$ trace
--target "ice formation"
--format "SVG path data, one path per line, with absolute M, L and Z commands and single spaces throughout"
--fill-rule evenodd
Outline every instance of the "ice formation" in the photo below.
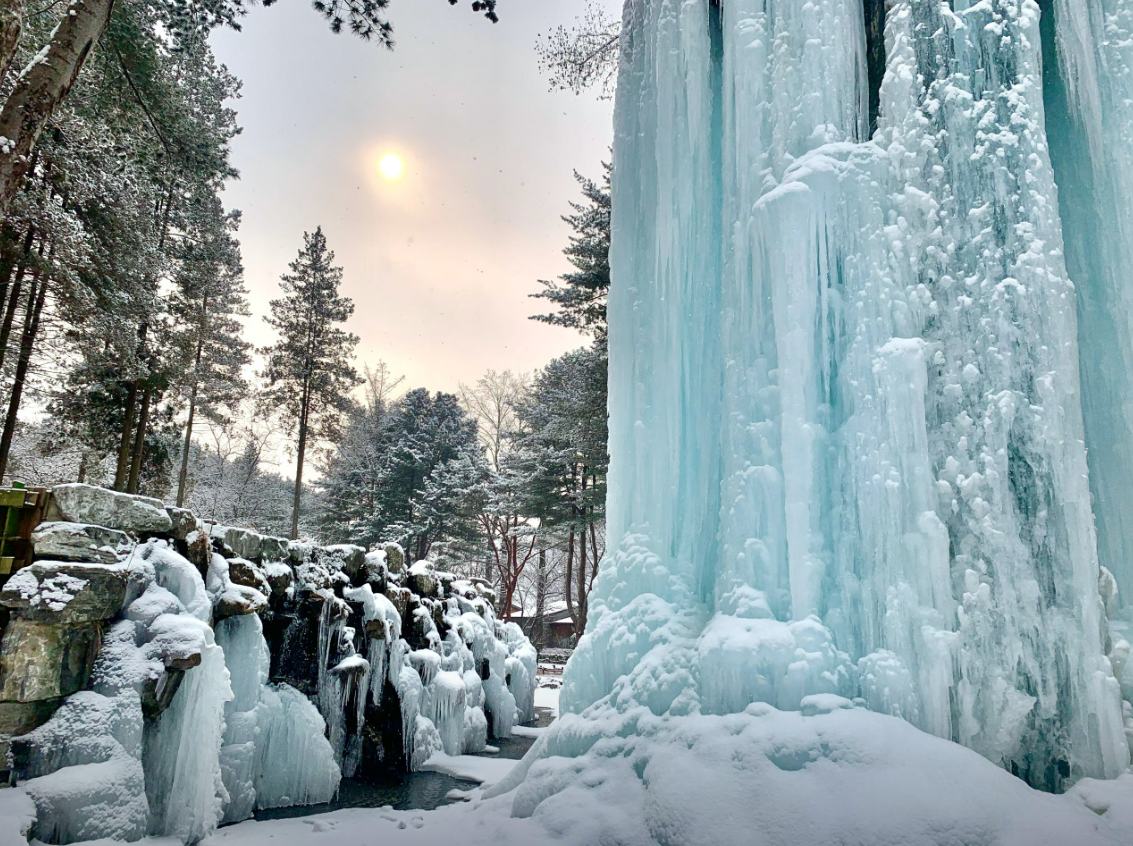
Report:
M 566 673 L 563 708 L 627 727 L 642 706 L 654 715 L 731 714 L 758 702 L 797 712 L 815 694 L 847 697 L 973 749 L 1037 787 L 1059 792 L 1083 777 L 1114 778 L 1129 767 L 1133 723 L 1121 684 L 1129 646 L 1121 639 L 1133 595 L 1133 416 L 1125 399 L 1133 392 L 1133 231 L 1133 3 L 1128 0 L 913 0 L 776 3 L 763 0 L 629 1 L 625 7 L 616 118 L 610 306 L 610 549 L 591 600 L 587 631 Z M 595 739 L 574 723 L 551 734 L 580 755 Z M 1119 588 L 1107 609 L 1098 591 L 1104 564 Z M 884 16 L 884 64 L 865 33 L 879 31 Z
M 518 717 L 515 699 L 527 704 L 534 694 L 534 652 L 519 628 L 496 621 L 486 587 L 417 565 L 428 580 L 409 580 L 422 594 L 402 585 L 406 574 L 388 572 L 383 551 L 296 544 L 298 562 L 261 564 L 236 556 L 233 545 L 250 555 L 273 543 L 275 556 L 292 554 L 285 542 L 222 526 L 192 564 L 169 539 L 148 539 L 119 564 L 83 563 L 75 567 L 125 591 L 112 610 L 88 598 L 81 609 L 105 614 L 101 649 L 91 671 L 90 688 L 71 695 L 45 724 L 11 741 L 13 774 L 38 811 L 32 834 L 42 842 L 64 843 L 105 838 L 131 842 L 150 834 L 196 844 L 222 823 L 248 819 L 256 809 L 323 803 L 333 799 L 342 777 L 355 774 L 369 747 L 369 766 L 421 768 L 433 754 L 483 751 L 489 731 L 484 708 L 492 709 L 494 724 L 508 731 Z M 4 596 L 24 613 L 41 614 L 43 604 L 55 603 L 52 613 L 76 613 L 82 585 L 69 585 L 56 576 L 14 587 Z

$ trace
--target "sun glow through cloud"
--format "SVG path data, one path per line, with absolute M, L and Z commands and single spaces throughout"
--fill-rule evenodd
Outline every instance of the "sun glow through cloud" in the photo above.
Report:
M 381 174 L 386 180 L 393 181 L 401 177 L 403 170 L 403 163 L 400 157 L 393 153 L 386 153 L 381 158 L 379 162 L 379 170 Z

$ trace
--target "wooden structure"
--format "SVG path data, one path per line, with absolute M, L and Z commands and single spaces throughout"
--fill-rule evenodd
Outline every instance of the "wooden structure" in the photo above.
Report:
M 0 488 L 0 582 L 5 581 L 10 575 L 31 562 L 32 555 L 30 536 L 33 529 L 41 522 L 49 494 L 45 488 L 26 488 L 19 483 L 14 483 L 10 488 Z

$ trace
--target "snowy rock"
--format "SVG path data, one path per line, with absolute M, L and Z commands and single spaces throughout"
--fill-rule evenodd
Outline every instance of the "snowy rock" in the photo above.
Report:
M 226 545 L 232 552 L 235 557 L 256 561 L 261 560 L 263 548 L 263 537 L 252 530 L 216 525 L 210 531 L 211 537 Z
M 272 597 L 277 597 L 286 594 L 294 579 L 294 573 L 290 565 L 284 561 L 272 561 L 264 565 L 264 569 Z
M 200 571 L 207 571 L 214 550 L 210 537 L 204 530 L 190 532 L 184 540 L 185 557 Z
M 833 694 L 812 694 L 802 698 L 800 705 L 800 711 L 803 716 L 813 716 L 830 713 L 837 710 L 854 708 L 852 700 Z
M 204 532 L 204 524 L 193 512 L 187 509 L 167 506 L 166 511 L 170 518 L 172 526 L 170 533 L 171 537 L 176 540 L 186 540 L 192 532 Z
M 12 742 L 13 769 L 37 807 L 36 839 L 63 843 L 107 837 L 131 841 L 145 835 L 149 811 L 140 756 L 142 743 L 142 717 L 139 699 L 133 691 L 113 698 L 85 690 L 71 697 L 46 724 Z
M 233 584 L 216 597 L 214 608 L 214 616 L 217 621 L 234 616 L 258 613 L 266 609 L 268 604 L 266 596 L 257 590 L 241 585 Z
M 385 589 L 389 573 L 386 561 L 386 553 L 382 550 L 372 550 L 365 555 L 363 566 L 362 581 L 370 585 L 376 593 L 382 593 Z
M 323 560 L 329 565 L 335 567 L 343 572 L 352 580 L 356 579 L 362 568 L 366 554 L 365 549 L 359 546 L 347 544 L 328 546 L 323 549 Z
M 29 702 L 53 699 L 71 694 L 86 686 L 99 650 L 101 635 L 101 624 L 97 622 L 50 624 L 15 618 L 9 622 L 0 645 L 0 701 Z
M 243 558 L 228 559 L 228 574 L 232 583 L 255 589 L 266 596 L 270 594 L 272 589 L 262 566 Z
M 310 540 L 290 540 L 288 543 L 288 556 L 293 566 L 297 567 L 314 558 L 316 548 Z
M 389 572 L 395 574 L 400 574 L 405 570 L 406 558 L 403 548 L 399 544 L 391 543 L 384 546 L 385 560 Z
M 43 724 L 51 717 L 62 703 L 62 699 L 48 699 L 29 702 L 0 701 L 0 762 L 6 762 L 9 742 L 12 737 L 23 735 Z M 0 839 L 0 846 L 4 843 Z M 4 793 L 0 791 L 0 797 Z
M 133 548 L 133 541 L 124 532 L 99 526 L 62 522 L 40 523 L 32 533 L 30 538 L 36 558 L 65 561 L 87 561 L 113 565 L 125 558 Z
M 125 494 L 86 484 L 75 483 L 59 485 L 54 488 L 48 517 L 54 520 L 96 525 L 138 534 L 168 534 L 173 530 L 172 522 L 161 501 L 153 498 Z
M 290 558 L 288 543 L 287 539 L 269 536 L 262 536 L 261 552 L 263 562 L 277 562 L 286 561 Z
M 114 616 L 121 610 L 126 599 L 131 570 L 124 566 L 76 562 L 38 561 L 19 571 L 8 580 L 0 591 L 0 602 L 24 619 L 42 622 L 67 623 L 80 623 L 107 619 Z
M 408 572 L 408 586 L 421 597 L 433 597 L 437 596 L 439 584 L 434 565 L 428 561 L 418 561 L 411 566 Z

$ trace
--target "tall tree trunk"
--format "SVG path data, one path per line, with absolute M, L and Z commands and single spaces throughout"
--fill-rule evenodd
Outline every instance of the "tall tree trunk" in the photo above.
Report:
M 299 436 L 297 452 L 297 462 L 290 536 L 292 540 L 298 539 L 299 514 L 300 512 L 303 468 L 305 457 L 308 423 L 308 413 L 309 397 L 305 388 L 302 402 L 299 426 Z
M 0 112 L 0 136 L 8 140 L 0 146 L 0 216 L 5 216 L 29 166 L 31 152 L 46 123 L 72 87 L 83 65 L 108 23 L 115 0 L 71 0 L 43 53 L 22 73 Z
M 137 494 L 139 490 L 140 476 L 144 455 L 144 445 L 148 427 L 153 390 L 152 385 L 148 384 L 144 389 L 133 447 L 129 478 L 126 491 L 131 494 Z
M 2 324 L 0 324 L 0 366 L 2 366 L 5 359 L 7 350 L 16 313 L 18 312 L 23 280 L 26 269 L 26 263 L 22 263 L 12 284 L 5 310 Z
M 573 570 L 575 546 L 575 528 L 573 523 L 570 528 L 568 537 L 567 554 L 564 583 L 565 587 L 564 591 L 567 608 L 568 613 L 573 621 L 575 618 L 575 610 L 573 598 Z
M 20 41 L 23 21 L 23 0 L 0 0 L 0 83 L 3 82 L 13 60 Z
M 176 502 L 177 507 L 183 508 L 187 489 L 188 465 L 197 399 L 197 384 L 194 380 L 190 397 L 188 416 L 184 441 L 181 464 L 178 481 L 178 486 Z
M 587 610 L 586 603 L 587 551 L 587 538 L 584 526 L 579 533 L 579 564 L 576 575 L 578 594 L 576 598 L 577 614 L 574 619 L 574 626 L 576 637 L 581 637 L 585 627 Z
M 128 477 L 130 462 L 130 450 L 137 407 L 138 384 L 136 380 L 128 384 L 126 403 L 123 418 L 114 484 L 113 488 L 117 491 L 124 490 Z
M 30 291 L 19 355 L 2 436 L 0 436 L 0 482 L 5 475 L 20 404 L 34 345 L 45 300 L 48 279 L 35 280 Z
M 115 491 L 124 491 L 127 485 L 131 463 L 131 447 L 133 439 L 139 392 L 142 388 L 142 379 L 136 378 L 128 384 L 120 439 L 114 485 Z M 148 325 L 144 322 L 138 326 L 138 339 L 136 357 L 139 363 L 142 361 L 145 348 Z
M 203 355 L 204 338 L 207 331 L 206 319 L 209 299 L 206 295 L 202 301 L 201 317 L 202 317 L 194 359 L 193 381 L 190 394 L 189 409 L 180 470 L 178 481 L 178 489 L 176 503 L 177 507 L 184 507 L 187 485 L 188 465 L 198 392 L 200 381 L 200 367 Z
M 34 227 L 30 227 L 25 238 L 22 252 L 12 285 L 0 330 L 0 367 L 4 362 L 15 315 L 18 310 L 20 294 L 22 293 L 22 284 L 27 270 L 34 234 Z

